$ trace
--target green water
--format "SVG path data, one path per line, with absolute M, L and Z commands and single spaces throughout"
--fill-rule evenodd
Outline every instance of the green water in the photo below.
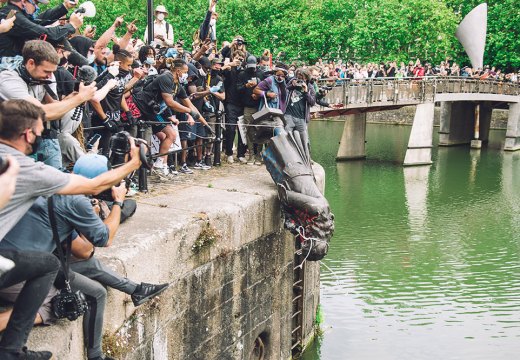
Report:
M 304 355 L 304 360 L 365 359 L 520 359 L 520 174 L 520 153 L 504 153 L 500 149 L 505 131 L 491 131 L 489 146 L 478 152 L 465 147 L 439 148 L 434 144 L 432 166 L 408 168 L 401 167 L 411 127 L 387 125 L 367 125 L 367 160 L 339 163 L 334 160 L 343 126 L 342 122 L 313 122 L 310 127 L 313 158 L 324 166 L 326 173 L 326 194 L 336 218 L 336 229 L 328 256 L 322 261 L 321 296 L 324 335 Z

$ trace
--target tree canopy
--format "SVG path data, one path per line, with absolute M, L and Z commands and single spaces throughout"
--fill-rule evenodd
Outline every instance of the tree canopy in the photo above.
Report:
M 217 34 L 219 41 L 230 40 L 236 35 L 241 34 L 248 43 L 248 49 L 257 55 L 267 48 L 275 55 L 280 51 L 285 51 L 286 59 L 312 62 L 319 58 L 352 60 L 361 62 L 394 60 L 405 61 L 417 59 L 437 63 L 447 57 L 465 64 L 469 63 L 460 44 L 454 35 L 457 26 L 465 15 L 480 2 L 475 0 L 220 0 L 216 9 L 219 15 Z M 520 13 L 517 0 L 489 0 L 488 31 L 484 64 L 506 68 L 520 68 Z M 172 24 L 176 39 L 183 38 L 189 44 L 194 33 L 203 21 L 208 5 L 208 0 L 181 1 L 163 2 L 169 13 L 167 20 Z M 146 23 L 146 1 L 93 0 L 97 7 L 97 16 L 93 19 L 86 19 L 86 23 L 97 24 L 99 34 L 111 25 L 116 16 L 125 14 L 127 22 L 136 18 L 140 37 L 144 34 Z M 155 6 L 162 3 L 155 0 Z

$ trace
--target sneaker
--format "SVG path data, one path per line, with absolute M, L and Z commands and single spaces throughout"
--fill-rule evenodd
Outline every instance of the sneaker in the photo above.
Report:
M 238 159 L 241 164 L 246 164 L 247 162 L 246 158 L 244 157 L 239 157 Z
M 150 299 L 160 294 L 168 288 L 170 284 L 163 284 L 157 285 L 145 283 L 140 283 L 142 284 L 138 285 L 134 292 L 131 296 L 134 306 L 138 306 L 141 305 Z
M 26 348 L 28 347 L 23 347 L 21 352 L 17 354 L 11 354 L 14 355 L 13 359 L 26 360 L 48 360 L 52 359 L 53 355 L 51 352 L 47 351 L 31 351 Z M 2 359 L 6 358 L 2 356 Z M 12 357 L 8 357 L 9 360 Z
M 228 156 L 227 159 L 227 163 L 229 164 L 233 164 L 234 162 L 233 156 Z
M 181 168 L 179 170 L 180 173 L 187 174 L 193 174 L 193 170 L 190 169 L 187 165 L 188 164 L 183 164 Z
M 258 154 L 255 158 L 255 162 L 254 160 L 255 165 L 256 165 L 260 166 L 264 164 L 263 158 L 259 155 Z
M 212 167 L 206 165 L 201 161 L 196 163 L 195 164 L 193 167 L 194 169 L 199 170 L 208 170 Z
M 132 197 L 136 195 L 138 191 L 138 185 L 132 181 L 133 182 L 131 182 L 126 195 L 125 197 Z
M 211 155 L 206 155 L 204 161 L 204 162 L 206 166 L 210 166 L 211 168 L 212 164 L 212 160 Z
M 253 155 L 249 155 L 247 159 L 247 164 L 249 165 L 253 165 L 255 161 L 255 159 Z
M 13 261 L 2 256 L 0 256 L 0 276 L 9 271 L 15 267 L 15 263 Z
M 172 165 L 168 167 L 170 174 L 175 176 L 179 175 L 179 172 L 176 170 L 175 165 Z
M 167 166 L 159 167 L 154 166 L 152 169 L 152 175 L 156 175 L 157 176 L 161 179 L 166 180 L 170 180 L 172 179 L 172 175 L 171 175 L 169 170 Z

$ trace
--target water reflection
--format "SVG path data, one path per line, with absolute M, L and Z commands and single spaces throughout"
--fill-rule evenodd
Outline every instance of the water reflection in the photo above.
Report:
M 314 159 L 325 166 L 327 173 L 327 196 L 336 215 L 336 231 L 328 257 L 324 261 L 333 272 L 322 268 L 322 303 L 325 316 L 325 336 L 304 359 L 512 359 L 518 357 L 520 332 L 520 196 L 516 188 L 520 178 L 520 153 L 509 154 L 499 151 L 504 132 L 491 132 L 489 146 L 478 152 L 470 151 L 469 147 L 435 148 L 432 167 L 406 168 L 401 167 L 409 131 L 407 127 L 371 125 L 367 127 L 367 155 L 370 160 L 336 164 L 334 160 L 343 123 L 312 123 L 310 130 Z

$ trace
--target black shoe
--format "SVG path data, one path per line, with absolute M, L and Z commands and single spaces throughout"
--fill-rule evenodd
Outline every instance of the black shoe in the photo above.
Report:
M 150 299 L 160 294 L 169 287 L 169 284 L 162 284 L 158 285 L 143 283 L 139 284 L 136 289 L 131 296 L 134 306 L 138 306 L 144 303 Z
M 214 165 L 212 163 L 211 155 L 206 155 L 205 158 L 204 163 L 205 161 L 205 165 L 210 166 Z
M 18 354 L 16 358 L 14 359 L 25 360 L 48 360 L 52 358 L 52 353 L 48 351 L 31 351 L 26 348 L 28 347 L 23 347 L 22 352 Z

